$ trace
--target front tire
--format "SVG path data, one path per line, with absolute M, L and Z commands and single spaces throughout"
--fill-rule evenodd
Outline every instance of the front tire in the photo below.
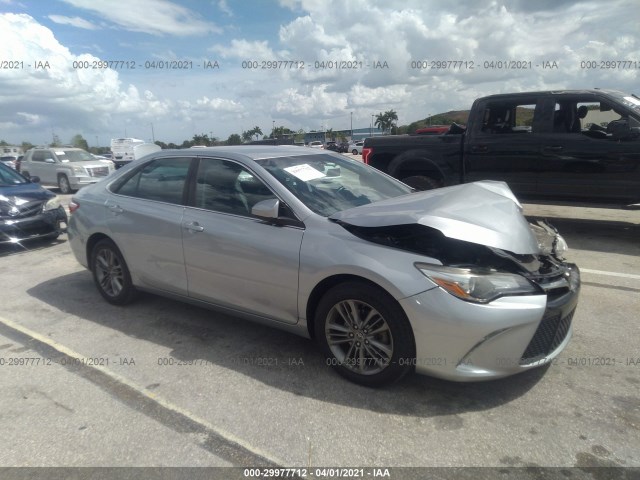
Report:
M 349 282 L 338 285 L 327 292 L 321 300 L 316 311 L 315 320 L 315 334 L 329 365 L 333 366 L 340 375 L 356 383 L 371 387 L 383 386 L 397 381 L 412 370 L 415 357 L 415 342 L 411 328 L 404 312 L 398 303 L 384 290 L 361 282 Z
M 353 149 L 352 152 L 353 155 L 357 155 L 358 154 L 358 150 L 357 149 Z
M 105 239 L 98 242 L 93 248 L 91 254 L 90 266 L 97 289 L 106 301 L 115 305 L 125 305 L 134 301 L 138 293 L 132 283 L 131 276 L 125 261 L 121 253 L 115 244 L 110 239 Z

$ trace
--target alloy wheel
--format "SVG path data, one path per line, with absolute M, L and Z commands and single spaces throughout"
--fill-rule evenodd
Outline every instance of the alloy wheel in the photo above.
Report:
M 328 314 L 325 326 L 325 334 L 329 348 L 339 363 L 346 368 L 361 375 L 373 375 L 382 371 L 390 364 L 394 350 L 393 339 L 389 325 L 383 316 L 374 308 L 368 304 L 357 300 L 344 300 L 334 305 Z

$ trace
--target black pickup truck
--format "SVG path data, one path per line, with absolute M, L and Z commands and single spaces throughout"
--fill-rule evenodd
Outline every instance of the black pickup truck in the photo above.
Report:
M 541 199 L 572 203 L 577 202 L 617 205 L 640 209 L 640 98 L 635 95 L 608 90 L 594 89 L 501 94 L 480 98 L 473 103 L 466 128 L 453 124 L 447 133 L 440 135 L 408 135 L 375 137 L 364 140 L 363 161 L 421 190 L 487 179 L 505 181 L 519 198 L 532 200 Z

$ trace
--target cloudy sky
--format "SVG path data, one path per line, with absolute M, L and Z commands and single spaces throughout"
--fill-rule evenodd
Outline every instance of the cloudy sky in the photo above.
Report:
M 13 143 L 49 143 L 54 133 L 65 143 L 78 132 L 91 144 L 108 145 L 111 138 L 126 136 L 151 140 L 152 130 L 156 140 L 179 143 L 203 132 L 222 139 L 258 125 L 268 135 L 274 122 L 292 129 L 344 129 L 369 126 L 372 114 L 394 108 L 402 125 L 439 112 L 469 108 L 475 97 L 502 92 L 568 88 L 611 88 L 639 94 L 640 62 L 639 12 L 636 0 L 582 1 L 556 0 L 480 0 L 472 2 L 445 2 L 438 0 L 53 0 L 0 0 L 0 138 Z M 602 62 L 612 62 L 616 65 L 624 68 L 599 68 Z

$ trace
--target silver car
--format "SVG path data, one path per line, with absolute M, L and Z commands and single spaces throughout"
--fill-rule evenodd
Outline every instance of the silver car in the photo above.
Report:
M 84 186 L 95 183 L 116 170 L 112 161 L 107 159 L 98 159 L 88 152 L 80 148 L 62 147 L 54 147 L 52 148 L 35 148 L 28 151 L 21 162 L 21 172 L 25 177 L 35 176 L 39 177 L 42 184 L 48 186 L 57 186 L 62 194 L 69 194 Z
M 395 381 L 411 370 L 451 380 L 470 381 L 503 377 L 548 363 L 568 344 L 580 285 L 578 268 L 561 260 L 565 242 L 552 227 L 541 221 L 529 224 L 521 212 L 521 207 L 504 182 L 481 182 L 415 193 L 404 184 L 372 168 L 338 154 L 292 146 L 243 146 L 157 152 L 121 169 L 104 182 L 84 188 L 72 198 L 68 240 L 78 261 L 91 270 L 96 286 L 106 301 L 119 306 L 133 301 L 140 290 L 147 291 L 217 309 L 317 340 L 329 364 L 345 377 L 360 384 L 376 386 Z

